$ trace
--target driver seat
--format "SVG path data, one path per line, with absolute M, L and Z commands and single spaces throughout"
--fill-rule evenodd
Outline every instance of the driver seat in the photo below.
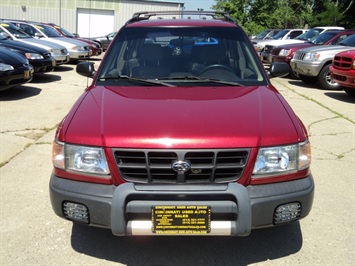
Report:
M 222 45 L 218 44 L 217 45 L 213 44 L 210 45 L 196 46 L 195 45 L 192 49 L 191 54 L 192 58 L 196 61 L 191 65 L 191 72 L 195 74 L 196 75 L 197 75 L 202 72 L 201 71 L 209 66 L 216 65 L 222 65 L 226 66 L 230 68 L 230 66 L 228 58 L 226 54 L 226 52 Z

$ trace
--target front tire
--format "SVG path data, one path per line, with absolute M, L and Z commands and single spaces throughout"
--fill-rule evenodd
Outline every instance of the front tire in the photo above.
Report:
M 341 89 L 341 86 L 332 79 L 330 69 L 331 64 L 328 64 L 323 67 L 318 76 L 318 82 L 321 88 L 325 90 L 337 90 Z

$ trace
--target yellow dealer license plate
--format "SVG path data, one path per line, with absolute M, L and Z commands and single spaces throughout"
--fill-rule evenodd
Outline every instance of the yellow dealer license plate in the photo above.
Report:
M 211 229 L 211 206 L 184 206 L 153 206 L 151 212 L 152 210 L 152 232 L 158 234 L 182 234 L 180 235 L 189 234 L 206 234 L 210 233 Z
M 24 75 L 24 79 L 29 79 L 30 77 L 30 71 L 29 70 L 25 70 L 23 74 Z

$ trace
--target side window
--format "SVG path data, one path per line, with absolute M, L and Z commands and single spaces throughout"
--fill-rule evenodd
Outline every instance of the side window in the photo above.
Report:
M 291 32 L 289 37 L 290 39 L 294 39 L 295 38 L 301 34 L 302 34 L 302 31 L 294 31 L 292 32 Z
M 22 29 L 28 34 L 32 36 L 34 36 L 34 34 L 33 29 L 29 26 L 21 24 L 18 26 Z
M 341 36 L 340 36 L 333 40 L 331 44 L 334 45 L 336 45 L 340 42 L 348 37 L 348 36 L 349 35 L 345 34 Z

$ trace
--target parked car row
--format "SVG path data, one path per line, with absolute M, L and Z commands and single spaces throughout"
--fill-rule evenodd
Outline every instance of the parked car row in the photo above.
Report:
M 269 44 L 273 44 L 276 45 L 286 43 L 291 41 L 292 42 L 300 36 L 307 32 L 307 30 L 305 29 L 285 29 L 280 31 L 275 35 L 273 37 L 262 40 L 252 40 L 252 42 L 256 50 L 260 53 L 264 51 L 265 45 Z M 302 40 L 298 40 L 295 42 L 299 42 L 299 41 L 303 42 Z
M 0 91 L 6 90 L 16 86 L 21 85 L 32 80 L 33 74 L 52 71 L 55 67 L 72 61 L 77 61 L 99 55 L 104 51 L 98 43 L 83 39 L 75 38 L 74 36 L 68 37 L 63 35 L 64 29 L 56 25 L 52 24 L 14 20 L 0 20 L 0 27 Z M 12 56 L 15 52 L 16 56 Z
M 355 35 L 354 33 L 336 45 L 311 47 L 297 50 L 294 55 L 293 59 L 291 61 L 291 67 L 294 72 L 298 73 L 299 78 L 305 83 L 312 84 L 317 84 L 323 89 L 339 89 L 340 85 L 331 78 L 330 67 L 332 63 L 334 56 L 338 53 L 344 51 L 355 49 Z
M 320 88 L 328 90 L 340 89 L 344 89 L 347 94 L 355 96 L 355 67 L 354 63 L 355 35 L 355 29 L 349 30 L 339 27 L 326 27 L 316 27 L 297 37 L 295 39 L 280 41 L 270 39 L 253 43 L 257 51 L 260 51 L 257 47 L 260 43 L 264 43 L 265 45 L 259 55 L 263 63 L 282 62 L 287 62 L 290 66 L 290 70 L 289 77 L 298 79 L 307 84 L 317 84 Z

